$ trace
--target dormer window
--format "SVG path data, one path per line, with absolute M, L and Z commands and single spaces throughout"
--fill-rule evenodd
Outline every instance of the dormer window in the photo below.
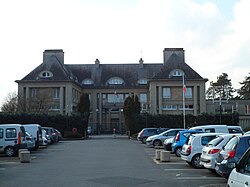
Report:
M 118 77 L 113 77 L 111 78 L 106 82 L 110 85 L 120 85 L 124 83 L 124 80 Z
M 93 85 L 94 83 L 92 79 L 86 78 L 88 79 L 84 79 L 82 82 L 83 85 Z
M 180 77 L 184 75 L 184 72 L 183 71 L 179 69 L 174 69 L 176 70 L 172 70 L 170 73 L 170 77 Z
M 42 71 L 40 74 L 41 79 L 42 78 L 46 78 L 53 77 L 53 74 L 49 71 Z
M 139 79 L 138 82 L 139 85 L 146 85 L 148 81 L 146 80 L 148 79 Z

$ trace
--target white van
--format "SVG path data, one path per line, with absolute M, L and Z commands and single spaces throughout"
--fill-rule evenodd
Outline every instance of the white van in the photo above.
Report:
M 10 157 L 16 155 L 18 151 L 18 149 L 25 148 L 27 147 L 27 145 L 25 141 L 25 129 L 22 125 L 18 124 L 0 124 L 0 153 L 5 153 L 6 156 Z
M 201 125 L 203 126 L 199 126 L 191 127 L 190 130 L 196 130 L 209 133 L 229 133 L 228 126 L 226 125 Z
M 40 144 L 41 145 L 43 144 L 42 135 L 42 130 L 41 125 L 37 124 L 24 124 L 25 130 L 34 137 L 35 143 L 35 149 L 38 149 Z

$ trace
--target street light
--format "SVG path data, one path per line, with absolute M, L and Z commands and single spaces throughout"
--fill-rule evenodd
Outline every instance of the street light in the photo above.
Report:
M 100 109 L 96 108 L 96 119 L 97 123 L 96 124 L 97 130 L 97 134 L 101 133 L 100 132 L 99 125 L 99 112 L 98 114 L 99 110 Z

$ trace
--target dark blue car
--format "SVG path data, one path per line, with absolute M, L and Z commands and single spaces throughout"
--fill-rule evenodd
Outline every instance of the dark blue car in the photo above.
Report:
M 150 136 L 151 136 L 162 133 L 163 132 L 168 130 L 170 128 L 146 128 L 142 129 L 138 134 L 137 139 L 138 140 L 145 144 L 146 143 L 146 139 Z
M 172 144 L 172 152 L 176 154 L 176 156 L 180 157 L 182 155 L 180 155 L 182 148 L 182 147 L 185 143 L 187 139 L 191 134 L 202 133 L 202 131 L 194 130 L 184 130 L 186 131 L 181 131 L 176 135 Z
M 245 152 L 250 146 L 250 135 L 242 135 L 244 136 L 239 135 L 231 139 L 223 148 L 219 153 L 217 158 L 215 162 L 215 171 L 220 175 L 226 178 L 228 178 L 235 165 L 240 159 Z

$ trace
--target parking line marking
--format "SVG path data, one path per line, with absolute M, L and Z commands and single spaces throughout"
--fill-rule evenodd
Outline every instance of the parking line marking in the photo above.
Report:
M 180 168 L 181 169 L 164 169 L 164 171 L 180 171 L 193 170 L 200 171 L 194 168 L 188 168 L 184 169 Z
M 0 168 L 1 171 L 5 170 L 7 168 Z
M 177 177 L 177 179 L 182 180 L 205 180 L 203 179 L 208 180 L 226 180 L 224 178 L 220 177 L 211 177 L 201 176 L 199 177 Z

